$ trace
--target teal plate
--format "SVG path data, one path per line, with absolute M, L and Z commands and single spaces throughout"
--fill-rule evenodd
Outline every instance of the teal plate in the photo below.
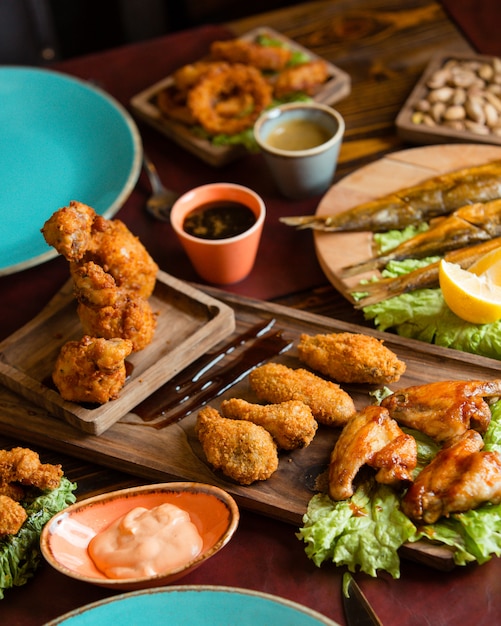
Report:
M 40 231 L 44 223 L 56 210 L 74 200 L 90 205 L 100 214 L 109 217 L 116 213 L 130 194 L 139 176 L 142 157 L 142 144 L 136 125 L 126 110 L 105 92 L 83 81 L 58 72 L 36 68 L 5 66 L 0 68 L 0 204 L 1 234 L 0 245 L 0 275 L 10 274 L 44 262 L 57 254 L 47 246 Z
M 306 607 L 282 598 L 249 590 L 235 588 L 214 586 L 187 586 L 166 587 L 124 594 L 88 605 L 50 622 L 44 626 L 108 626 L 112 624 L 134 624 L 134 626 L 179 626 L 183 625 L 198 626 L 223 626 L 227 625 L 250 626 L 264 625 L 311 626 L 325 625 L 332 626 L 339 626 L 337 623 Z

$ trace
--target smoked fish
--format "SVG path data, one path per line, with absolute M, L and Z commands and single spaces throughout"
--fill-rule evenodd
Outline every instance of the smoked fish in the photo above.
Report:
M 370 305 L 376 304 L 390 298 L 420 289 L 431 288 L 439 288 L 439 270 L 440 262 L 438 261 L 395 278 L 383 278 L 375 282 L 360 285 L 352 291 L 366 294 L 355 303 L 355 308 L 360 309 Z M 459 265 L 466 270 L 485 254 L 501 246 L 501 236 L 488 241 L 450 252 L 443 257 L 448 261 Z
M 480 165 L 457 170 L 430 178 L 414 186 L 405 188 L 372 201 L 366 202 L 333 216 L 313 216 L 283 217 L 279 219 L 282 223 L 302 229 L 311 229 L 329 232 L 367 231 L 374 232 L 383 232 L 394 229 L 402 229 L 409 225 L 428 221 L 435 217 L 446 215 L 467 204 L 490 201 L 501 197 L 501 159 L 490 161 Z
M 432 221 L 429 229 L 418 234 L 385 253 L 371 258 L 365 261 L 343 268 L 341 275 L 345 277 L 352 276 L 370 270 L 383 268 L 391 261 L 399 261 L 412 258 L 417 259 L 438 255 L 501 236 L 501 198 L 490 202 L 473 204 L 462 207 L 448 216 Z

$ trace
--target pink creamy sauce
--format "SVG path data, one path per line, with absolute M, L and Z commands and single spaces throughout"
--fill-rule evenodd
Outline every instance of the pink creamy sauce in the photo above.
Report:
M 196 527 L 191 521 L 189 514 L 175 505 L 165 503 L 151 509 L 136 507 L 114 522 L 107 528 L 93 537 L 88 546 L 88 552 L 96 567 L 109 578 L 117 579 L 136 578 L 167 573 L 189 563 L 202 551 L 203 541 Z

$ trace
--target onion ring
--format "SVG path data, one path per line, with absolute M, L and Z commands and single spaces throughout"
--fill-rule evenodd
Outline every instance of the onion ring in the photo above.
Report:
M 211 134 L 236 134 L 251 127 L 262 111 L 271 103 L 272 95 L 272 88 L 256 68 L 239 64 L 233 64 L 225 70 L 209 73 L 201 79 L 189 93 L 187 103 L 194 116 L 206 131 Z M 249 95 L 251 105 L 244 109 L 230 107 L 232 116 L 225 115 L 224 101 L 235 99 L 245 102 L 249 101 Z

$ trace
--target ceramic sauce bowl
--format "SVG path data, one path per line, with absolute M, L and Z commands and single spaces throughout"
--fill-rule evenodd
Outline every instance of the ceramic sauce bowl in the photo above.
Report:
M 163 586 L 174 582 L 204 563 L 228 543 L 237 528 L 239 520 L 239 509 L 232 497 L 220 488 L 200 483 L 180 482 L 151 485 L 117 491 L 97 496 L 75 503 L 54 516 L 45 526 L 41 534 L 41 551 L 47 562 L 59 572 L 81 581 L 116 590 L 133 590 Z M 96 567 L 88 551 L 89 542 L 98 533 L 136 507 L 151 509 L 164 503 L 170 503 L 188 512 L 203 541 L 202 549 L 196 557 L 184 565 L 158 575 L 121 579 L 109 578 Z

